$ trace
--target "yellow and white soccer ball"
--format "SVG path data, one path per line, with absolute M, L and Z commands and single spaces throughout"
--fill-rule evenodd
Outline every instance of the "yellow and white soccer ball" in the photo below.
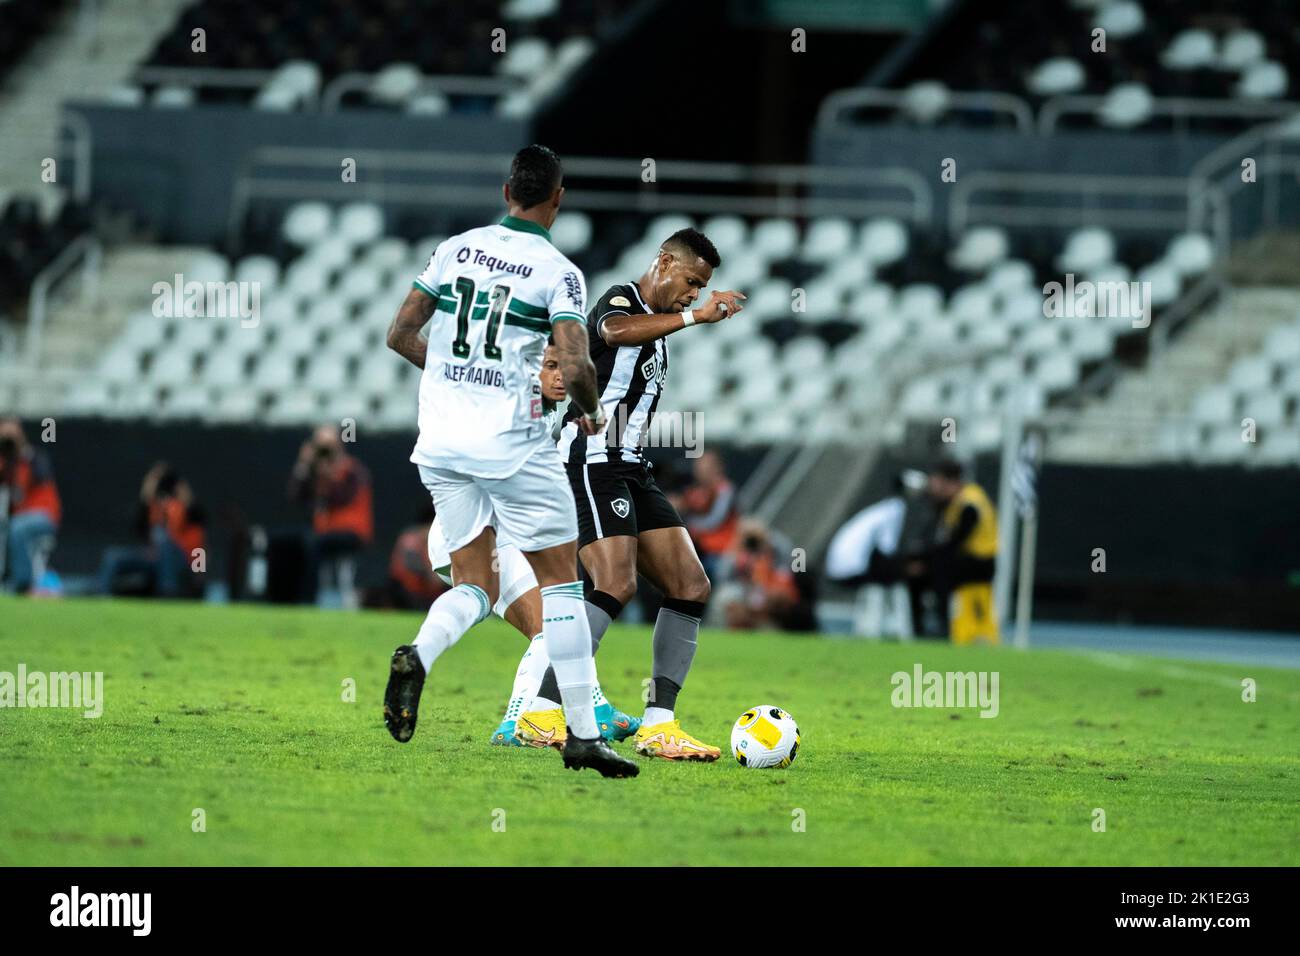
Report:
M 731 736 L 731 745 L 733 754 L 741 766 L 752 769 L 787 768 L 795 759 L 800 741 L 799 728 L 790 714 L 775 706 L 762 705 L 747 710 L 734 724 Z

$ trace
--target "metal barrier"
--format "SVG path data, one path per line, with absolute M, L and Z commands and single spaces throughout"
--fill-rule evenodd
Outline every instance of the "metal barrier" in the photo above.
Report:
M 505 76 L 423 76 L 418 91 L 423 92 L 430 91 L 453 95 L 486 96 L 501 96 L 525 86 L 521 78 Z M 324 112 L 334 112 L 338 110 L 344 96 L 351 93 L 368 91 L 377 74 L 355 71 L 339 75 L 324 87 L 319 98 L 319 109 Z
M 1050 135 L 1064 116 L 1094 116 L 1109 98 L 1101 95 L 1065 95 L 1048 98 L 1035 112 L 1028 99 L 1011 93 L 996 91 L 956 91 L 940 86 L 946 101 L 945 113 L 960 112 L 993 113 L 1010 117 L 1019 131 Z M 1300 102 L 1285 100 L 1222 99 L 1179 97 L 1151 97 L 1151 116 L 1181 121 L 1204 119 L 1262 122 L 1300 114 Z M 914 87 L 899 89 L 865 87 L 837 90 L 828 95 L 819 109 L 816 122 L 819 127 L 849 124 L 844 114 L 852 109 L 871 108 L 906 111 L 914 94 Z
M 567 177 L 614 184 L 612 189 L 567 188 L 566 209 L 660 213 L 687 210 L 702 215 L 725 214 L 786 217 L 829 216 L 869 217 L 886 214 L 928 227 L 933 213 L 933 197 L 930 185 L 916 170 L 897 168 L 859 170 L 791 165 L 750 165 L 666 160 L 657 164 L 656 184 L 642 182 L 642 160 L 571 157 L 564 162 Z M 235 181 L 227 232 L 228 248 L 238 250 L 246 213 L 254 200 L 339 200 L 337 183 L 305 180 L 299 175 L 269 179 L 267 172 L 276 168 L 338 170 L 339 150 L 314 148 L 272 147 L 252 151 Z M 361 181 L 347 184 L 347 198 L 441 207 L 496 207 L 500 201 L 499 182 L 483 185 Z M 509 154 L 359 150 L 348 154 L 371 172 L 483 175 L 485 170 L 508 170 Z M 668 184 L 715 183 L 770 188 L 776 195 L 712 195 L 669 191 Z M 897 198 L 822 198 L 805 194 L 816 186 L 849 186 L 891 194 Z
M 93 233 L 85 233 L 68 245 L 33 281 L 28 307 L 27 337 L 25 355 L 29 368 L 35 370 L 40 360 L 50 295 L 56 286 L 78 263 L 82 263 L 82 294 L 93 298 L 96 287 L 103 254 L 102 244 Z
M 843 122 L 841 114 L 848 110 L 869 107 L 902 110 L 909 106 L 909 91 L 879 88 L 852 88 L 833 92 L 824 100 L 818 112 L 816 122 L 817 126 L 831 126 Z M 950 111 L 966 110 L 983 113 L 994 112 L 1010 117 L 1019 131 L 1031 132 L 1034 126 L 1032 109 L 1026 100 L 1012 94 L 989 91 L 963 92 L 944 90 Z
M 1187 181 L 1180 177 L 1114 176 L 1097 175 L 981 172 L 964 174 L 954 186 L 954 193 L 949 209 L 949 232 L 959 234 L 975 219 L 1005 225 L 1028 226 L 1054 226 L 1075 222 L 1079 225 L 1103 225 L 1108 228 L 1161 229 L 1184 231 L 1192 228 L 1192 214 L 1188 200 Z M 1013 205 L 976 205 L 977 194 L 995 192 L 1027 195 L 1040 194 L 1056 198 L 1071 197 L 1089 198 L 1112 197 L 1128 201 L 1135 200 L 1159 201 L 1167 196 L 1177 201 L 1169 209 L 1155 210 L 1127 208 L 1090 207 L 1050 201 L 1039 206 Z M 1213 187 L 1206 188 L 1210 201 L 1220 198 Z M 1214 228 L 1225 228 L 1220 221 Z
M 1151 101 L 1151 115 L 1177 120 L 1206 119 L 1231 119 L 1251 121 L 1270 120 L 1300 112 L 1300 103 L 1291 101 L 1162 97 L 1153 97 Z M 1070 115 L 1094 115 L 1108 97 L 1093 95 L 1071 95 L 1055 97 L 1046 101 L 1039 109 L 1037 128 L 1040 134 L 1051 134 L 1062 117 Z

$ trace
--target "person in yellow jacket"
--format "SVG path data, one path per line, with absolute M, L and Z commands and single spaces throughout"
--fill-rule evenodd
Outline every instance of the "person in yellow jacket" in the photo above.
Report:
M 939 599 L 940 611 L 947 617 L 949 636 L 953 644 L 969 644 L 980 640 L 995 644 L 999 641 L 997 612 L 994 605 L 992 584 L 998 548 L 998 525 L 996 511 L 985 491 L 976 483 L 965 480 L 961 464 L 946 459 L 935 465 L 928 475 L 927 492 L 939 510 L 936 544 L 925 553 L 922 561 Z

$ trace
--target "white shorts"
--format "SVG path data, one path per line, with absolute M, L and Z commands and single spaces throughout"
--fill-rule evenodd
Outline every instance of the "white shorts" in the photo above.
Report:
M 527 592 L 537 587 L 537 581 L 531 567 L 521 551 L 513 545 L 506 544 L 498 546 L 496 558 L 499 576 L 499 598 L 492 611 L 504 619 L 506 609 Z M 439 521 L 435 519 L 430 528 L 428 540 L 428 551 L 431 565 L 445 584 L 452 585 L 450 552 L 447 547 Z

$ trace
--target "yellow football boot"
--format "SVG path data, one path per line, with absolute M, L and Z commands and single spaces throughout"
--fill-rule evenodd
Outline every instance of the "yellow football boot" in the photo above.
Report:
M 517 721 L 514 734 L 515 738 L 528 746 L 539 748 L 552 747 L 563 750 L 567 736 L 567 731 L 564 713 L 560 707 L 550 710 L 526 712 L 520 715 Z
M 637 732 L 634 739 L 635 752 L 644 756 L 657 757 L 673 760 L 688 760 L 713 761 L 719 758 L 721 752 L 719 748 L 706 744 L 683 731 L 678 719 L 649 726 L 642 726 Z

